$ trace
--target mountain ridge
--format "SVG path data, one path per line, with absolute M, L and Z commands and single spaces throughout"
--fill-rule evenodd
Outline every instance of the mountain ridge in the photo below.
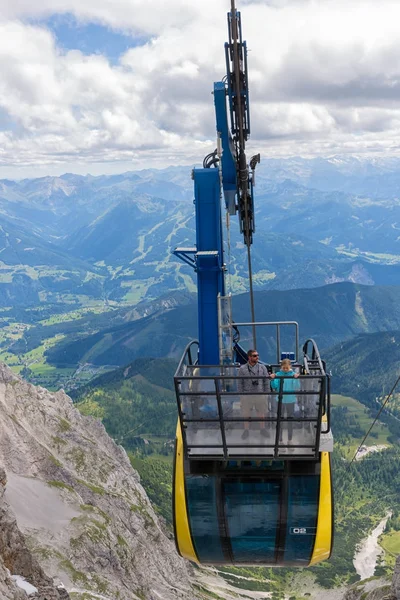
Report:
M 314 337 L 321 349 L 331 346 L 335 343 L 363 332 L 396 329 L 400 329 L 400 286 L 365 286 L 344 282 L 322 287 L 287 291 L 266 291 L 254 292 L 256 319 L 260 321 L 298 321 L 301 338 Z M 122 366 L 141 356 L 161 357 L 166 356 L 178 358 L 188 342 L 197 337 L 196 304 L 189 304 L 156 316 L 149 316 L 137 321 L 96 333 L 92 338 L 77 339 L 73 341 L 65 340 L 45 353 L 50 364 L 76 364 L 87 361 L 96 364 Z M 247 293 L 233 297 L 233 317 L 236 322 L 247 322 L 249 318 L 249 301 Z M 273 338 L 265 332 L 259 332 L 259 351 L 267 362 L 276 362 Z M 251 332 L 242 327 L 242 345 L 250 344 Z M 288 344 L 293 337 L 288 334 L 281 341 Z
M 12 182 L 8 180 L 0 180 L 0 224 L 5 232 L 0 242 L 1 260 L 13 271 L 15 265 L 29 277 L 41 279 L 46 266 L 62 272 L 48 274 L 42 301 L 64 301 L 74 294 L 80 304 L 96 299 L 121 300 L 134 304 L 143 299 L 151 300 L 172 289 L 195 289 L 194 273 L 170 254 L 176 246 L 193 245 L 195 241 L 192 198 L 193 191 L 189 167 L 175 167 L 162 170 L 151 169 L 108 176 L 83 176 L 71 174 Z M 332 281 L 351 280 L 361 283 L 385 284 L 394 283 L 400 274 L 400 258 L 397 225 L 400 221 L 400 203 L 393 195 L 393 181 L 400 181 L 400 161 L 362 163 L 355 159 L 335 157 L 330 160 L 265 159 L 258 172 L 256 194 L 256 234 L 252 250 L 255 289 L 316 287 Z M 235 250 L 231 259 L 232 284 L 235 291 L 244 291 L 247 286 L 247 266 L 237 225 L 233 221 L 231 245 Z M 379 189 L 367 194 L 343 183 L 345 177 L 359 184 L 366 173 L 379 178 Z M 75 293 L 74 271 L 84 278 L 85 270 L 102 284 Z M 65 276 L 69 283 L 62 292 L 50 293 L 58 278 Z M 13 283 L 0 276 L 0 286 Z M 337 175 L 337 188 L 331 189 Z M 26 235 L 28 230 L 34 232 L 35 237 Z M 18 295 L 22 305 L 24 293 Z

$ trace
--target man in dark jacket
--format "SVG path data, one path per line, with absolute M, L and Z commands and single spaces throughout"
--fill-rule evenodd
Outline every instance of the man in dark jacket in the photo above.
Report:
M 240 367 L 237 374 L 238 377 L 243 378 L 238 380 L 238 390 L 241 395 L 241 407 L 242 417 L 248 419 L 254 407 L 258 417 L 265 418 L 267 410 L 268 400 L 266 396 L 260 393 L 269 391 L 269 380 L 275 378 L 274 374 L 270 375 L 265 365 L 259 363 L 259 355 L 256 350 L 252 349 L 247 351 L 248 362 Z M 242 435 L 242 439 L 249 438 L 249 421 L 244 421 L 244 431 Z M 261 422 L 261 435 L 268 436 L 265 427 L 265 422 Z

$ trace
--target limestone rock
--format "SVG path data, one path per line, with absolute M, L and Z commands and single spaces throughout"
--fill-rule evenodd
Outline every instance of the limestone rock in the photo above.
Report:
M 61 596 L 50 578 L 46 576 L 39 564 L 28 548 L 24 537 L 18 528 L 14 516 L 4 498 L 4 494 L 7 481 L 5 470 L 0 466 L 0 594 L 2 599 L 26 600 L 27 596 L 25 592 L 17 586 L 15 582 L 11 579 L 10 574 L 17 574 L 21 576 L 38 590 L 31 598 L 38 600 L 51 600 L 70 599 L 66 592 Z
M 191 582 L 192 567 L 177 555 L 174 544 L 165 533 L 139 481 L 138 475 L 132 468 L 126 452 L 108 436 L 101 422 L 91 417 L 84 417 L 74 407 L 70 398 L 62 391 L 53 393 L 25 382 L 0 363 L 0 462 L 6 471 L 0 471 L 0 481 L 7 480 L 0 516 L 0 546 L 10 544 L 11 551 L 2 554 L 5 566 L 13 573 L 23 576 L 39 590 L 38 600 L 59 600 L 66 591 L 55 587 L 52 582 L 63 583 L 68 592 L 74 591 L 74 598 L 91 592 L 107 600 L 176 600 L 193 600 L 199 596 Z M 2 597 L 19 599 L 18 591 L 8 596 L 4 590 Z M 5 502 L 9 504 L 15 514 L 18 527 Z M 13 584 L 4 578 L 7 587 Z
M 392 581 L 392 593 L 395 599 L 396 600 L 400 600 L 400 556 L 398 556 L 396 560 Z
M 354 585 L 348 590 L 344 596 L 343 600 L 397 600 L 396 596 L 393 595 L 390 582 L 386 581 L 371 579 Z

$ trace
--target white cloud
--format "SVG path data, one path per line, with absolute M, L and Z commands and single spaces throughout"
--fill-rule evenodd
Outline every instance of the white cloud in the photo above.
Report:
M 72 169 L 104 163 L 160 166 L 169 162 L 199 161 L 214 146 L 215 128 L 211 91 L 213 83 L 225 74 L 226 11 L 231 7 L 227 0 L 205 0 L 201 3 L 184 0 L 46 0 L 36 3 L 26 0 L 0 0 L 0 112 L 9 115 L 10 126 L 0 131 L 0 166 L 2 175 L 14 166 L 23 170 L 23 166 Z M 251 148 L 264 150 L 267 154 L 364 152 L 397 153 L 400 130 L 400 44 L 397 31 L 400 18 L 400 3 L 389 0 L 374 1 L 370 0 L 236 0 L 242 14 L 244 37 L 248 40 L 252 123 Z M 148 36 L 147 44 L 129 49 L 115 65 L 99 54 L 85 55 L 78 50 L 62 51 L 50 31 L 31 20 L 67 12 L 83 22 L 93 21 L 118 30 Z
M 159 0 L 102 0 L 41 0 L 37 3 L 33 3 L 29 0 L 21 0 L 14 2 L 7 0 L 0 0 L 0 16 L 11 20 L 17 18 L 46 16 L 58 13 L 72 13 L 78 18 L 89 21 L 96 21 L 107 24 L 113 27 L 143 32 L 155 35 L 167 27 L 173 26 L 183 28 L 194 19 L 198 11 L 197 5 L 186 0 L 173 0 L 172 4 Z M 211 2 L 207 1 L 209 5 L 211 8 Z

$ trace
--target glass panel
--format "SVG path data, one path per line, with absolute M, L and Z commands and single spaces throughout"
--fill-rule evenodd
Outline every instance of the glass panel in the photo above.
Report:
M 221 402 L 224 419 L 232 419 L 241 418 L 240 403 L 240 399 L 238 395 L 234 394 L 228 394 L 224 395 L 221 391 Z
M 219 388 L 223 394 L 224 391 L 225 392 L 237 393 L 238 391 L 238 379 L 235 377 L 228 377 L 229 373 L 226 373 L 227 377 L 228 378 L 219 380 L 218 385 L 219 383 Z
M 300 456 L 300 455 L 309 456 L 315 454 L 316 434 L 316 423 L 312 423 L 291 421 L 291 412 L 294 405 L 283 405 L 282 410 L 282 419 L 286 418 L 288 421 L 281 421 L 279 447 L 279 455 L 286 455 L 284 454 Z
M 214 422 L 198 423 L 186 423 L 186 438 L 189 455 L 193 456 L 197 455 L 202 456 L 210 455 L 211 456 L 223 456 L 222 438 L 219 421 Z
M 271 456 L 273 453 L 273 446 L 275 441 L 271 432 L 271 423 L 257 420 L 263 419 L 269 416 L 269 399 L 267 395 L 263 393 L 249 394 L 244 393 L 230 397 L 232 401 L 228 406 L 231 410 L 232 418 L 239 419 L 237 422 L 226 422 L 225 429 L 229 456 L 237 456 L 241 454 L 245 456 L 257 456 L 264 455 Z M 264 446 L 269 446 L 269 449 Z
M 284 562 L 290 562 L 294 561 L 305 566 L 309 563 L 313 550 L 316 532 L 318 511 L 319 491 L 319 477 L 316 475 L 305 475 L 303 476 L 293 476 L 289 478 L 288 493 L 288 510 L 286 536 L 286 543 L 284 557 Z
M 302 427 L 301 431 L 301 435 L 302 443 L 305 444 L 315 446 L 316 444 L 317 424 L 315 423 L 305 423 Z
M 300 393 L 309 390 L 309 386 L 307 380 L 299 379 L 299 392 L 296 396 L 296 400 L 295 404 L 294 413 L 295 418 L 300 419 L 306 419 L 306 407 L 308 403 L 308 396 Z
M 225 437 L 226 437 L 227 446 L 232 444 L 239 445 L 242 443 L 241 436 L 243 429 L 243 423 L 229 420 L 229 421 L 224 419 L 232 419 L 241 418 L 239 397 L 236 395 L 221 395 L 221 402 L 224 420 Z M 229 447 L 228 452 L 229 454 Z
M 221 372 L 221 368 L 219 365 L 211 366 L 207 366 L 196 365 L 190 366 L 187 370 L 186 376 L 193 377 L 205 377 L 211 378 L 211 381 L 213 381 L 212 377 L 213 378 L 222 374 Z
M 243 428 L 228 429 L 226 432 L 226 437 L 228 456 L 232 458 L 237 457 L 247 458 L 256 457 L 272 457 L 274 454 L 274 448 L 275 440 L 268 430 L 252 429 L 245 430 Z M 266 431 L 266 434 L 261 432 Z
M 187 419 L 194 419 L 198 420 L 207 419 L 219 420 L 217 400 L 215 396 L 197 395 L 190 395 L 186 395 L 180 396 L 181 408 L 182 409 L 184 422 Z
M 280 483 L 275 481 L 267 482 L 260 481 L 243 483 L 239 482 L 224 482 L 223 487 L 227 527 L 229 532 L 234 562 L 250 563 L 254 564 L 265 562 L 271 564 L 275 562 L 275 549 L 278 524 L 280 493 Z
M 217 399 L 215 395 L 203 395 L 198 397 L 198 399 L 196 407 L 198 416 L 195 418 L 218 419 L 219 417 Z
M 218 446 L 222 446 L 222 437 L 219 421 L 220 417 L 216 389 L 219 394 L 229 457 L 264 457 L 272 456 L 276 438 L 277 422 L 279 402 L 279 393 L 269 391 L 269 386 L 265 390 L 262 379 L 256 378 L 255 383 L 262 382 L 262 386 L 256 384 L 250 391 L 246 389 L 236 394 L 238 380 L 229 376 L 237 372 L 237 367 L 216 365 L 208 367 L 189 366 L 187 372 L 192 378 L 181 381 L 179 399 L 183 416 L 183 421 L 186 426 L 188 446 L 199 445 L 214 447 L 213 451 L 207 449 L 206 455 L 220 456 L 223 452 L 214 450 Z M 279 444 L 279 455 L 289 458 L 291 453 L 297 456 L 310 456 L 316 452 L 313 448 L 316 444 L 316 421 L 318 415 L 321 387 L 324 380 L 320 377 L 315 378 L 303 376 L 298 379 L 284 379 L 279 383 L 283 391 L 281 395 L 281 414 Z M 225 373 L 228 379 L 214 378 Z M 198 448 L 194 453 L 200 456 L 202 454 Z M 195 423 L 186 422 L 195 418 Z M 271 419 L 266 421 L 261 421 L 257 419 Z
M 289 444 L 293 441 L 294 428 L 296 424 L 292 421 L 294 418 L 295 402 L 283 402 L 281 410 L 281 418 L 289 420 L 281 422 L 280 436 L 280 440 L 284 445 Z
M 301 381 L 302 388 L 301 389 L 308 392 L 313 391 L 316 393 L 304 395 L 301 399 L 302 408 L 305 419 L 310 418 L 317 418 L 318 414 L 320 395 L 322 384 L 322 380 L 319 378 L 303 378 Z
M 267 417 L 269 410 L 269 406 L 268 397 L 264 394 L 242 394 L 239 396 L 240 410 L 241 417 L 245 419 L 250 419 L 256 421 L 261 418 L 263 419 Z M 257 424 L 258 428 L 265 427 L 265 424 L 258 422 Z
M 217 563 L 226 562 L 222 551 L 217 512 L 215 482 L 215 478 L 211 476 L 206 477 L 198 476 L 186 476 L 186 482 L 188 509 L 192 538 L 195 549 L 200 561 L 206 563 Z
M 278 402 L 278 396 L 274 394 L 270 394 L 268 397 L 268 415 L 266 415 L 276 419 L 277 418 Z

